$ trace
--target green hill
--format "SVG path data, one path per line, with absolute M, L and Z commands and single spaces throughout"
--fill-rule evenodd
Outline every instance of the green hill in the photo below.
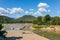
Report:
M 9 23 L 13 22 L 14 19 L 6 16 L 1 16 L 0 14 L 0 23 Z
M 25 15 L 16 19 L 11 18 L 7 16 L 1 16 L 0 14 L 0 23 L 20 23 L 29 22 L 27 23 L 33 22 L 31 21 L 36 19 L 37 18 L 31 15 Z
M 17 19 L 19 21 L 29 21 L 36 20 L 36 17 L 35 17 L 31 15 L 25 15 Z

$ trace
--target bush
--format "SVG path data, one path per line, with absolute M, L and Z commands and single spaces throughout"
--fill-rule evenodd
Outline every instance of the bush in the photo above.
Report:
M 51 24 L 50 28 L 54 28 L 53 24 L 52 26 Z
M 33 28 L 40 30 L 38 29 L 43 28 L 43 26 L 33 26 Z
M 0 26 L 0 37 L 5 37 L 4 33 L 6 33 L 6 31 L 2 31 L 2 29 L 4 26 L 3 27 L 1 23 Z

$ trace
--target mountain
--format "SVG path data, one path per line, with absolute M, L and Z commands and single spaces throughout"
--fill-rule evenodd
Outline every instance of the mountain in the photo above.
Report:
M 9 17 L 0 15 L 0 23 L 8 23 L 13 22 L 14 19 Z
M 31 21 L 36 19 L 37 18 L 31 15 L 25 15 L 17 19 L 19 21 Z
M 8 17 L 9 16 L 1 16 L 0 14 L 0 23 L 22 23 L 26 22 L 31 23 L 33 19 L 34 20 L 37 18 L 31 15 L 25 15 L 16 19 Z

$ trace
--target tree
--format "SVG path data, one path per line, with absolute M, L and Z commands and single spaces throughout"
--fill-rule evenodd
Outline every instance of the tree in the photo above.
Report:
M 37 24 L 37 20 L 33 20 L 32 22 L 33 24 Z
M 38 16 L 37 18 L 38 24 L 42 24 L 42 16 Z
M 6 33 L 6 31 L 2 31 L 2 29 L 4 26 L 3 27 L 1 23 L 0 26 L 0 37 L 5 37 L 4 33 Z
M 53 25 L 59 25 L 60 23 L 60 18 L 57 16 L 56 16 L 51 19 L 53 20 L 51 20 Z
M 48 14 L 44 17 L 44 21 L 46 24 L 50 24 L 50 22 L 51 18 L 49 14 Z

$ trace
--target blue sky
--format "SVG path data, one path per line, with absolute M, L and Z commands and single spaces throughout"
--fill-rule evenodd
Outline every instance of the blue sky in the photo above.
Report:
M 60 16 L 60 0 L 0 0 L 0 15 L 4 15 L 14 18 L 16 18 L 20 17 L 24 15 L 29 15 L 38 16 L 42 15 L 40 16 L 45 16 L 47 13 L 51 15 L 52 16 Z M 44 7 L 43 8 L 43 6 L 44 6 Z M 47 7 L 48 6 L 50 7 Z

